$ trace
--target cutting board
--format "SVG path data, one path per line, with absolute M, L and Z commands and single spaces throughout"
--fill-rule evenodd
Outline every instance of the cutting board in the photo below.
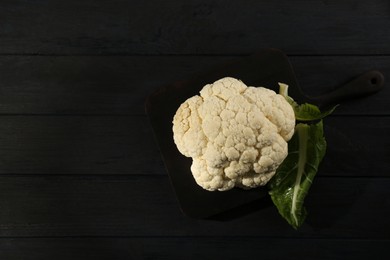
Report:
M 252 206 L 258 204 L 257 209 L 268 194 L 267 187 L 261 187 L 249 190 L 244 190 L 237 188 L 227 191 L 207 191 L 197 185 L 190 171 L 192 160 L 179 153 L 173 140 L 172 123 L 174 115 L 180 104 L 190 97 L 198 95 L 203 86 L 224 77 L 232 77 L 242 80 L 247 86 L 263 86 L 278 91 L 278 81 L 289 85 L 289 95 L 299 103 L 308 102 L 324 107 L 344 101 L 344 100 L 377 92 L 383 87 L 384 78 L 380 72 L 372 71 L 364 74 L 335 91 L 319 97 L 307 97 L 301 90 L 298 84 L 292 67 L 287 57 L 282 51 L 275 49 L 265 49 L 253 55 L 241 58 L 234 59 L 215 68 L 193 76 L 187 80 L 175 82 L 159 88 L 147 98 L 145 105 L 146 112 L 148 116 L 173 188 L 182 211 L 187 216 L 197 218 L 206 218 L 232 215 L 236 215 L 241 211 L 247 211 Z

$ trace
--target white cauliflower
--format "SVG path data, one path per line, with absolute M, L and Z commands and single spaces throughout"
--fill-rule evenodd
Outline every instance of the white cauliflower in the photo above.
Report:
M 292 136 L 294 132 L 295 122 L 294 112 L 290 104 L 280 95 L 271 90 L 261 87 L 248 87 L 242 82 L 234 78 L 226 77 L 205 86 L 200 92 L 200 96 L 196 95 L 186 100 L 178 109 L 173 119 L 173 125 L 174 141 L 178 149 L 183 155 L 193 158 L 191 170 L 196 183 L 205 189 L 212 191 L 216 190 L 223 191 L 237 187 L 248 189 L 264 185 L 272 178 L 276 170 L 288 154 L 287 142 Z

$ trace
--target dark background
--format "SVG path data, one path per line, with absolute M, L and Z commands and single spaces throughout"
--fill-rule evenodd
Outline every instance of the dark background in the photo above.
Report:
M 181 80 L 235 58 L 248 55 L 263 48 L 279 48 L 287 54 L 294 68 L 299 83 L 306 93 L 314 95 L 329 91 L 368 70 L 380 70 L 388 79 L 390 71 L 390 1 L 361 1 L 168 1 L 100 1 L 94 0 L 40 1 L 4 0 L 0 2 L 0 259 L 304 259 L 384 259 L 390 245 L 390 116 L 390 89 L 387 82 L 382 92 L 372 96 L 343 104 L 326 121 L 325 129 L 329 144 L 328 153 L 306 201 L 309 216 L 301 229 L 295 231 L 282 219 L 269 200 L 262 209 L 228 221 L 198 220 L 185 217 L 181 212 L 166 172 L 149 122 L 144 110 L 144 102 L 147 96 L 162 85 Z

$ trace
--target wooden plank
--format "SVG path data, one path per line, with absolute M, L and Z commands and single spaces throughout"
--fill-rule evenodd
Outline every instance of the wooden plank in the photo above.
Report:
M 267 1 L 226 2 L 221 0 L 205 1 L 192 0 L 183 2 L 179 1 L 125 1 L 121 0 L 109 1 L 55 1 L 43 0 L 38 2 L 34 1 L 2 1 L 0 8 L 0 15 L 2 19 L 0 49 L 2 54 L 165 54 L 238 54 L 249 53 L 256 49 L 264 47 L 277 47 L 285 50 L 290 54 L 379 54 L 390 53 L 390 21 L 388 17 L 388 2 L 383 0 L 359 2 L 350 0 L 341 2 L 317 1 L 285 1 L 281 2 Z
M 1 77 L 0 90 L 0 113 L 13 114 L 135 114 L 144 114 L 144 103 L 147 96 L 156 89 L 167 83 L 170 83 L 191 74 L 195 70 L 199 70 L 203 67 L 207 67 L 208 63 L 217 64 L 227 58 L 218 58 L 214 61 L 206 57 L 201 58 L 191 57 L 186 58 L 178 57 L 128 57 L 116 56 L 94 57 L 56 57 L 18 56 L 5 56 L 0 58 L 0 73 Z
M 354 56 L 346 56 L 342 57 L 338 56 L 299 57 L 296 56 L 290 58 L 291 63 L 295 71 L 299 83 L 303 91 L 308 95 L 316 96 L 334 90 L 358 76 L 368 71 L 375 70 L 379 71 L 385 76 L 385 85 L 381 91 L 373 95 L 342 103 L 340 105 L 335 113 L 339 115 L 390 115 L 390 86 L 388 82 L 390 56 L 368 56 L 364 57 Z
M 197 73 L 208 69 L 238 58 L 230 56 L 217 57 L 203 56 L 199 57 L 189 56 L 165 56 L 147 57 L 129 56 L 125 57 L 119 56 L 91 57 L 93 56 L 73 57 L 7 56 L 0 56 L 0 113 L 7 114 L 123 114 L 127 115 L 144 114 L 144 103 L 147 96 L 162 86 L 176 81 L 185 79 Z M 390 75 L 390 56 L 373 56 L 367 57 L 349 56 L 317 57 L 319 56 L 298 57 L 294 56 L 290 59 L 297 75 L 298 82 L 307 94 L 315 95 L 330 91 L 334 88 L 343 84 L 350 79 L 369 70 L 380 70 L 385 75 Z M 390 115 L 390 89 L 387 84 L 382 91 L 375 95 L 352 102 L 345 103 L 337 109 L 336 114 L 349 115 L 355 114 L 362 115 Z
M 0 173 L 23 174 L 163 174 L 163 167 L 160 155 L 157 147 L 148 121 L 145 116 L 36 116 L 2 116 L 0 127 L 0 148 L 1 152 Z
M 0 255 L 7 260 L 20 259 L 72 259 L 76 260 L 99 259 L 190 259 L 218 259 L 223 258 L 230 259 L 255 258 L 261 256 L 262 259 L 281 259 L 287 256 L 292 256 L 304 255 L 304 259 L 327 259 L 331 260 L 358 259 L 380 259 L 387 254 L 390 240 L 332 239 L 302 239 L 298 238 L 290 239 L 255 237 L 142 237 L 120 238 L 102 238 L 12 238 L 0 239 Z
M 279 216 L 268 197 L 230 214 L 219 220 L 203 220 L 186 218 L 180 211 L 167 176 L 48 176 L 0 176 L 0 236 L 9 238 L 16 237 L 111 236 L 137 237 L 182 236 L 224 236 L 229 237 L 242 236 L 320 238 L 340 238 L 389 239 L 390 224 L 388 220 L 390 216 L 390 178 L 366 178 L 320 177 L 315 180 L 305 204 L 309 212 L 306 223 L 296 232 Z
M 333 117 L 325 118 L 325 133 L 328 145 L 326 155 L 321 166 L 321 170 L 319 174 L 339 176 L 390 176 L 386 173 L 390 167 L 390 163 L 388 159 L 390 155 L 390 140 L 389 136 L 390 130 L 390 117 L 363 117 Z
M 0 127 L 0 174 L 149 174 L 166 174 L 157 145 L 154 139 L 152 130 L 147 118 L 143 116 L 2 116 Z M 390 117 L 346 117 L 328 117 L 325 122 L 325 131 L 328 143 L 328 151 L 320 170 L 319 174 L 325 176 L 389 176 L 390 163 L 388 159 L 390 150 L 390 141 L 388 133 L 390 132 Z

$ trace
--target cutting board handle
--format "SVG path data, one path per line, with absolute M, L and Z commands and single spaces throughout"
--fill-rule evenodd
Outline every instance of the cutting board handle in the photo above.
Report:
M 310 97 L 313 103 L 317 104 L 321 107 L 324 107 L 340 103 L 348 100 L 373 94 L 379 91 L 383 88 L 384 84 L 384 77 L 382 73 L 378 71 L 369 71 L 355 78 L 349 82 L 342 86 L 330 92 L 320 96 L 314 97 Z

